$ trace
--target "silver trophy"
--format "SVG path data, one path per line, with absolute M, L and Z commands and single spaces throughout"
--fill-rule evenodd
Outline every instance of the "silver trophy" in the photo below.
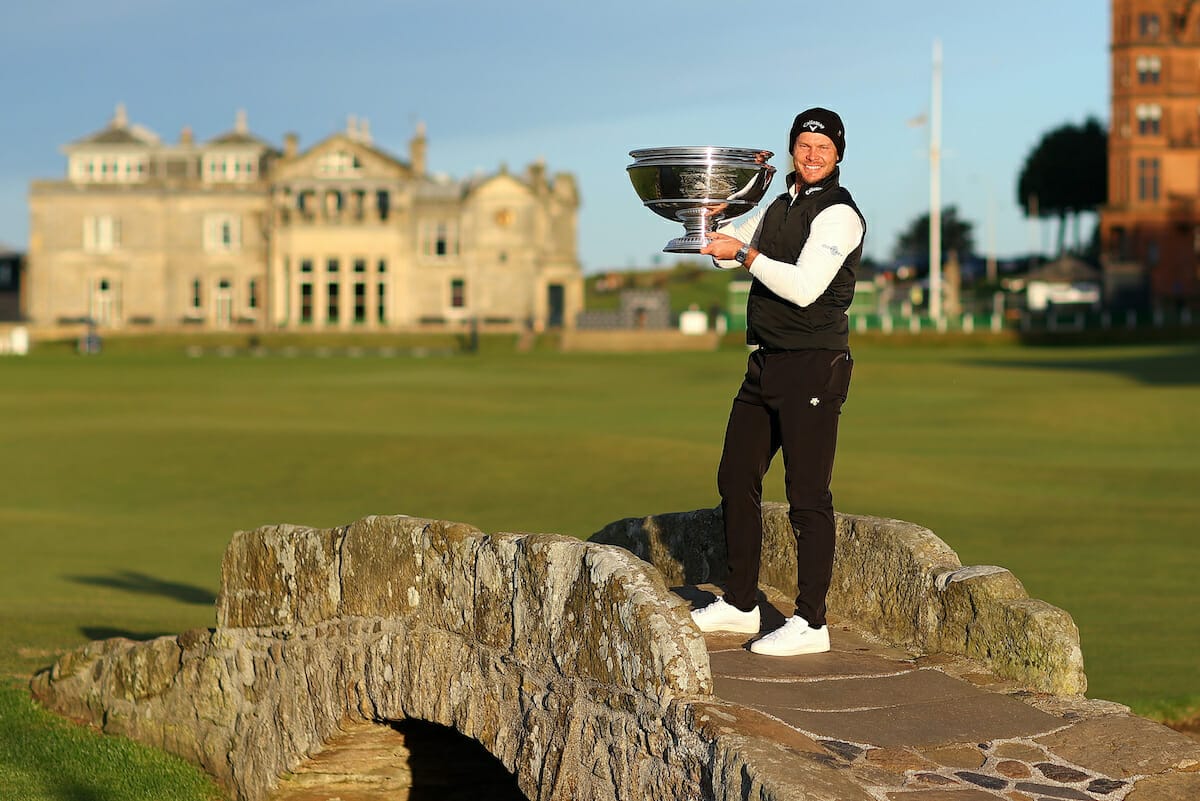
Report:
M 716 229 L 723 220 L 738 216 L 752 209 L 763 197 L 775 173 L 766 163 L 773 153 L 759 149 L 698 146 L 653 148 L 630 151 L 634 161 L 627 169 L 631 182 L 645 206 L 664 218 L 683 223 L 685 234 L 670 241 L 662 250 L 675 253 L 698 253 L 707 242 L 706 234 Z

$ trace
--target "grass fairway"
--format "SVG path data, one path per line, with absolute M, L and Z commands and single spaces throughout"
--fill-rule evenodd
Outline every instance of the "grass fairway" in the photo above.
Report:
M 744 365 L 744 352 L 619 355 L 493 352 L 428 358 L 186 357 L 179 349 L 122 351 L 115 345 L 98 358 L 50 352 L 0 360 L 0 546 L 0 672 L 19 681 L 86 640 L 118 635 L 142 638 L 212 625 L 221 554 L 234 531 L 279 521 L 332 527 L 366 515 L 399 513 L 469 522 L 489 531 L 549 531 L 583 537 L 622 517 L 716 505 L 714 474 L 726 415 Z M 834 491 L 838 510 L 906 519 L 932 528 L 970 564 L 1000 564 L 1013 570 L 1031 594 L 1067 609 L 1080 626 L 1090 695 L 1125 702 L 1144 714 L 1172 717 L 1200 705 L 1200 449 L 1200 350 L 1194 345 L 1081 349 L 866 344 L 857 348 L 854 384 L 845 410 Z M 781 465 L 769 477 L 768 498 L 783 500 Z

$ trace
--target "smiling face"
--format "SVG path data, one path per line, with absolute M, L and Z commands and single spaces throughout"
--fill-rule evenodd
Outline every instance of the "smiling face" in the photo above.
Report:
M 838 159 L 837 149 L 832 139 L 824 134 L 805 131 L 797 136 L 792 152 L 794 168 L 799 179 L 805 185 L 816 184 L 828 177 L 836 167 Z

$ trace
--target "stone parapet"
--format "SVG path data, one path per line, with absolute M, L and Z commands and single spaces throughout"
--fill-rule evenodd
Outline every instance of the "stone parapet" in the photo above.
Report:
M 623 550 L 550 534 L 486 534 L 466 524 L 399 516 L 365 518 L 343 528 L 320 530 L 278 525 L 236 534 L 225 554 L 216 616 L 219 629 L 258 628 L 289 630 L 354 619 L 399 620 L 414 628 L 431 628 L 495 648 L 523 665 L 541 665 L 553 653 L 555 670 L 564 678 L 593 681 L 662 700 L 712 691 L 703 640 L 687 625 L 687 604 L 669 592 L 658 575 Z
M 1087 689 L 1077 628 L 1068 613 L 1041 600 L 1029 598 L 1019 580 L 1004 568 L 993 566 L 963 567 L 956 553 L 930 530 L 908 522 L 874 517 L 838 514 L 838 535 L 833 578 L 828 598 L 828 611 L 886 642 L 923 652 L 961 655 L 980 661 L 988 670 L 1036 691 L 1079 696 Z M 671 585 L 723 583 L 727 566 L 720 508 L 620 520 L 592 535 L 591 541 L 622 546 L 654 565 Z M 760 583 L 789 597 L 796 594 L 796 549 L 786 503 L 763 504 L 764 539 Z

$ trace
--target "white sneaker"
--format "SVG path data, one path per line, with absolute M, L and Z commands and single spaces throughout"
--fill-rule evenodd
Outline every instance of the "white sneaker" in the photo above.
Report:
M 831 649 L 827 625 L 817 629 L 810 627 L 805 619 L 799 616 L 792 616 L 779 628 L 752 643 L 750 649 L 753 653 L 775 656 L 787 656 L 827 652 Z
M 757 606 L 749 612 L 744 612 L 719 598 L 707 606 L 691 612 L 692 619 L 703 632 L 723 631 L 756 634 L 760 629 L 760 613 Z

